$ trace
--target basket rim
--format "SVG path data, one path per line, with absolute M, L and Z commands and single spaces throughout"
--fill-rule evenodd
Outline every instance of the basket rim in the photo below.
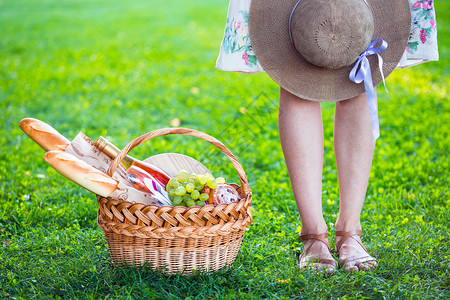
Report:
M 253 221 L 251 210 L 252 195 L 248 193 L 247 197 L 237 202 L 233 202 L 229 204 L 222 204 L 215 206 L 211 204 L 201 207 L 197 206 L 189 207 L 181 207 L 148 205 L 140 203 L 132 203 L 124 200 L 112 199 L 97 196 L 99 208 L 97 215 L 97 225 L 105 232 L 114 232 L 131 236 L 139 236 L 145 238 L 155 238 L 162 237 L 166 238 L 183 237 L 199 237 L 211 235 L 225 235 L 240 230 L 245 230 Z
M 141 204 L 146 207 L 155 207 L 159 209 L 160 208 L 165 208 L 169 207 L 174 208 L 182 207 L 188 209 L 192 207 L 196 207 L 201 208 L 201 207 L 196 205 L 196 206 L 187 207 L 183 206 L 176 206 L 164 205 L 160 206 L 152 204 L 145 204 L 143 203 L 130 201 L 116 198 L 104 197 L 97 194 L 96 195 L 97 199 L 104 198 L 102 199 L 106 199 L 109 201 L 115 201 L 127 203 L 131 205 L 137 204 Z M 243 201 L 243 200 L 248 198 L 252 199 L 253 194 L 252 193 L 250 189 L 248 193 L 238 201 L 235 202 L 235 203 Z M 224 204 L 219 204 L 219 205 L 214 206 L 213 204 L 207 204 L 202 207 L 207 207 L 209 206 L 216 207 L 220 205 L 224 205 Z M 227 183 L 230 185 L 235 185 L 240 186 L 234 183 Z M 226 205 L 228 205 L 233 204 L 231 203 L 229 204 L 225 204 Z

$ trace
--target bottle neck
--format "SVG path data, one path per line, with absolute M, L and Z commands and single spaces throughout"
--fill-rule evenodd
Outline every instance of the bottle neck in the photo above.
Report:
M 114 145 L 106 139 L 102 137 L 99 137 L 97 141 L 94 144 L 97 148 L 112 159 L 114 159 L 117 157 L 121 150 Z M 121 162 L 121 165 L 126 169 L 130 168 L 134 161 L 135 160 L 131 157 L 127 155 L 128 156 L 125 156 Z

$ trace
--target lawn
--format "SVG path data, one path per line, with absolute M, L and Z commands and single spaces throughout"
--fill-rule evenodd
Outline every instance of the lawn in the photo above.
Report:
M 449 125 L 450 0 L 435 1 L 439 36 L 440 61 L 394 72 L 387 80 L 388 93 L 378 88 L 381 136 L 377 143 L 367 196 L 362 215 L 363 241 L 380 263 L 375 271 L 350 274 L 339 271 L 329 277 L 301 271 L 296 267 L 302 248 L 297 236 L 300 223 L 279 141 L 277 125 L 278 88 L 266 74 L 249 75 L 223 72 L 214 68 L 225 23 L 228 0 L 159 1 L 53 0 L 0 0 L 0 103 L 1 115 L 0 140 L 0 297 L 12 299 L 136 299 L 301 299 L 334 298 L 349 299 L 386 298 L 450 298 Z M 71 140 L 80 130 L 93 139 L 103 135 L 121 147 L 139 135 L 159 128 L 170 127 L 178 117 L 181 126 L 206 132 L 224 142 L 238 158 L 246 171 L 253 194 L 254 221 L 246 233 L 237 259 L 232 267 L 212 275 L 198 274 L 188 277 L 179 275 L 167 277 L 144 268 L 114 268 L 102 232 L 96 224 L 97 203 L 95 196 L 59 175 L 43 161 L 44 151 L 19 129 L 18 122 L 27 116 L 46 121 Z M 157 138 L 133 150 L 131 155 L 142 159 L 158 153 L 175 152 L 189 155 L 201 161 L 216 175 L 238 181 L 234 168 L 219 151 L 204 141 L 183 135 Z M 323 104 L 325 142 L 323 189 L 324 216 L 332 234 L 339 201 L 332 138 L 334 104 Z

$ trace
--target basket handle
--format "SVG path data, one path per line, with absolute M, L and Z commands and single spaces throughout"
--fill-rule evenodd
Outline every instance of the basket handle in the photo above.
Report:
M 120 163 L 125 157 L 132 149 L 146 141 L 155 137 L 174 134 L 187 135 L 193 136 L 204 140 L 214 145 L 227 156 L 238 173 L 241 185 L 242 196 L 246 197 L 245 196 L 251 193 L 245 172 L 235 156 L 231 152 L 225 145 L 215 138 L 207 134 L 200 131 L 195 130 L 186 128 L 165 128 L 161 129 L 158 129 L 147 133 L 136 138 L 127 145 L 121 151 L 114 160 L 107 171 L 108 176 L 112 176 Z

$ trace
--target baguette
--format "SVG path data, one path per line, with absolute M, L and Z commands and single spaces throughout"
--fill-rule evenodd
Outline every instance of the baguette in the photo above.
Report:
M 66 152 L 55 150 L 47 152 L 44 156 L 44 160 L 62 175 L 84 188 L 98 195 L 105 197 L 109 196 L 114 191 L 117 189 L 118 181 L 112 178 L 106 174 L 99 171 L 87 163 Z
M 32 118 L 26 118 L 20 121 L 19 126 L 27 135 L 46 151 L 55 150 L 65 150 L 70 143 L 70 141 L 62 135 L 49 125 L 39 120 Z

